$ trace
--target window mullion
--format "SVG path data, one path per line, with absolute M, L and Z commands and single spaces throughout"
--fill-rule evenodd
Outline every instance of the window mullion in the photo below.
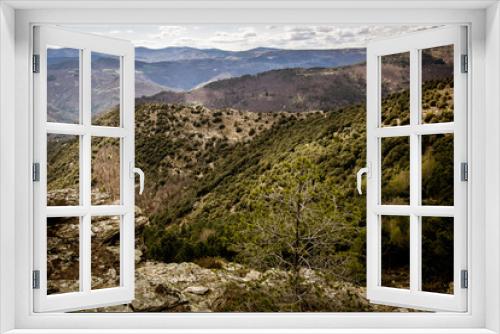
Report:
M 380 138 L 389 137 L 393 137 L 408 136 L 411 134 L 426 135 L 435 134 L 439 134 L 454 133 L 455 129 L 455 124 L 452 122 L 447 122 L 445 123 L 419 124 L 415 125 L 409 125 L 390 127 L 380 127 L 375 129 L 374 132 L 375 136 Z
M 80 276 L 81 290 L 87 292 L 91 290 L 91 218 L 90 214 L 91 200 L 91 135 L 89 130 L 91 122 L 91 54 L 89 49 L 84 49 L 82 60 L 82 85 L 81 105 L 82 123 L 86 131 L 82 137 L 81 168 L 82 169 L 80 183 L 82 191 L 82 202 L 85 212 L 82 218 L 80 236 Z
M 410 216 L 410 289 L 413 291 L 421 291 L 421 234 L 420 217 L 412 213 Z M 410 134 L 410 207 L 415 208 L 420 205 L 421 189 L 420 179 L 421 171 L 420 144 L 420 136 L 414 132 Z M 420 114 L 420 60 L 419 49 L 412 49 L 410 52 L 410 124 L 413 129 L 419 124 Z

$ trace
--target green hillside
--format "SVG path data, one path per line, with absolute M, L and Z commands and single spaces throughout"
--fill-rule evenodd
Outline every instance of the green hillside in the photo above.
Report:
M 216 267 L 219 259 L 234 261 L 259 269 L 275 267 L 291 270 L 302 265 L 321 270 L 339 280 L 363 285 L 365 278 L 365 196 L 356 195 L 355 178 L 357 170 L 365 165 L 366 149 L 366 106 L 358 105 L 325 112 L 295 113 L 249 113 L 230 109 L 210 110 L 203 107 L 149 103 L 136 106 L 136 163 L 147 174 L 146 195 L 137 197 L 137 203 L 149 215 L 152 222 L 144 231 L 147 259 L 167 262 L 195 262 L 208 267 Z M 453 187 L 453 156 L 452 135 L 427 137 L 423 139 L 423 199 L 426 204 L 451 204 Z M 434 259 L 434 265 L 424 268 L 430 289 L 447 292 L 452 278 L 452 231 L 444 224 L 437 223 L 424 228 L 430 237 L 424 241 L 427 250 L 423 257 Z M 395 138 L 383 143 L 383 195 L 396 203 L 404 202 L 409 193 L 408 148 Z M 396 220 L 384 225 L 384 255 L 394 260 L 388 264 L 389 280 L 398 285 L 409 277 L 401 272 L 406 270 L 407 232 Z M 430 81 L 425 84 L 424 118 L 426 122 L 449 121 L 452 117 L 452 83 L 447 81 Z M 74 140 L 56 144 L 49 154 L 51 170 L 64 169 L 66 173 L 60 172 L 49 178 L 49 191 L 74 186 L 77 173 L 69 172 L 70 160 L 77 157 L 77 145 Z M 384 115 L 390 124 L 398 124 L 398 108 L 407 104 L 408 92 L 403 91 L 387 96 L 383 103 L 389 115 Z M 114 109 L 100 118 L 100 124 L 111 124 L 118 115 Z M 108 145 L 106 140 L 100 140 L 92 151 L 95 156 Z M 289 237 L 301 234 L 300 242 Z
M 249 213 L 249 197 L 253 190 L 266 179 L 280 174 L 284 162 L 306 155 L 317 164 L 321 172 L 322 182 L 337 180 L 342 180 L 339 203 L 345 202 L 340 198 L 350 198 L 343 210 L 345 219 L 356 225 L 362 220 L 363 197 L 354 197 L 354 178 L 351 172 L 364 164 L 364 128 L 362 108 L 354 107 L 337 112 L 312 114 L 304 119 L 283 118 L 271 129 L 263 133 L 253 140 L 228 147 L 219 147 L 216 156 L 220 157 L 215 163 L 216 168 L 200 181 L 195 183 L 184 195 L 153 218 L 154 226 L 147 236 L 150 256 L 167 261 L 185 261 L 204 256 L 220 256 L 232 258 L 235 254 L 235 238 L 240 220 Z M 166 225 L 172 225 L 164 233 L 163 228 Z M 357 123 L 352 122 L 358 117 Z M 352 145 L 345 145 L 349 141 Z
M 324 216 L 332 216 L 345 227 L 333 246 L 335 254 L 344 265 L 333 273 L 347 280 L 360 283 L 364 280 L 365 264 L 365 198 L 355 193 L 355 177 L 357 170 L 365 165 L 365 127 L 365 106 L 359 105 L 324 113 L 312 113 L 300 119 L 292 117 L 283 117 L 270 128 L 249 141 L 239 142 L 233 145 L 216 145 L 206 154 L 217 158 L 214 163 L 215 168 L 203 171 L 204 177 L 194 182 L 183 190 L 182 194 L 169 202 L 165 207 L 152 217 L 153 225 L 146 233 L 148 255 L 152 258 L 168 262 L 194 261 L 206 257 L 218 257 L 245 262 L 250 262 L 241 251 L 245 236 L 241 231 L 255 211 L 260 199 L 255 196 L 265 184 L 272 188 L 281 182 L 279 178 L 290 173 L 290 165 L 304 159 L 315 166 L 311 177 L 317 178 L 318 183 L 330 191 L 335 205 L 325 205 L 319 208 Z M 387 167 L 383 174 L 383 189 L 389 198 L 404 198 L 408 196 L 409 186 L 407 148 L 396 140 L 389 140 L 384 146 L 384 163 Z M 452 148 L 449 136 L 428 136 L 423 152 L 424 175 L 430 175 L 441 162 L 452 162 Z M 444 178 L 424 178 L 424 194 L 432 194 L 433 203 L 448 203 L 453 185 L 448 183 L 453 170 L 443 165 Z M 439 109 L 425 109 L 426 117 L 435 122 L 449 114 L 451 99 L 445 91 L 450 88 L 450 83 L 443 83 L 438 90 L 436 82 L 431 82 L 435 97 L 446 104 Z M 391 95 L 384 101 L 384 105 L 399 106 L 402 99 L 408 99 L 407 91 Z M 402 252 L 401 240 L 393 237 L 388 248 L 395 254 Z M 138 148 L 138 157 L 143 148 Z M 395 236 L 401 231 L 392 231 Z

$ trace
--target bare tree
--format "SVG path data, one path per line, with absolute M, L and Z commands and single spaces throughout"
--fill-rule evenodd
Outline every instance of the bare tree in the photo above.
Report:
M 348 234 L 348 227 L 338 213 L 334 186 L 323 180 L 318 165 L 313 156 L 298 154 L 294 159 L 276 165 L 260 179 L 259 186 L 253 191 L 248 200 L 248 204 L 251 214 L 242 218 L 244 227 L 241 238 L 242 242 L 239 246 L 241 259 L 260 269 L 278 268 L 290 271 L 291 283 L 296 303 L 300 311 L 304 291 L 301 270 L 306 268 L 325 271 L 342 276 L 344 259 L 337 250 L 338 243 Z

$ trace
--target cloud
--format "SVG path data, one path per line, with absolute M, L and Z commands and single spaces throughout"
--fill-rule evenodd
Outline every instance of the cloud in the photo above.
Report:
M 245 50 L 257 47 L 271 47 L 291 49 L 326 49 L 356 47 L 365 47 L 370 40 L 404 34 L 423 29 L 427 29 L 431 26 L 390 25 L 392 26 L 374 25 L 285 25 L 274 24 L 270 25 L 206 24 L 199 25 L 182 25 L 100 26 L 79 26 L 78 30 L 83 31 L 94 32 L 105 35 L 132 40 L 135 45 L 156 48 L 171 46 L 189 46 L 197 48 L 219 48 L 229 50 Z
M 334 28 L 330 26 L 320 26 L 315 28 L 317 32 L 324 33 L 328 33 L 334 30 Z
M 351 29 L 343 28 L 345 29 L 339 29 L 341 30 L 337 33 L 339 34 L 341 38 L 350 38 L 355 36 L 356 34 L 356 32 Z
M 253 39 L 260 36 L 254 27 L 240 27 L 234 31 L 218 31 L 213 34 L 213 36 L 208 40 L 213 43 L 234 44 L 247 44 L 249 39 Z
M 298 32 L 294 32 L 291 34 L 289 39 L 292 41 L 296 41 L 307 40 L 314 38 L 316 35 L 316 33 L 312 31 L 300 31 Z
M 285 31 L 292 32 L 298 32 L 296 33 L 305 32 L 309 32 L 314 30 L 314 27 L 306 26 L 285 26 L 284 29 Z
M 187 31 L 187 28 L 183 26 L 159 26 L 158 28 L 158 32 L 154 34 L 150 34 L 150 39 L 155 39 L 162 40 L 174 37 L 180 36 Z

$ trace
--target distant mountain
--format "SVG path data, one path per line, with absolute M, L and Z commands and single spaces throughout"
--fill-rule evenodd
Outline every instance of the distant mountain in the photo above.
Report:
M 52 51 L 48 60 L 47 85 L 47 98 L 48 120 L 62 122 L 76 122 L 78 118 L 79 80 L 79 62 L 76 54 L 60 49 L 62 56 L 54 56 Z M 91 85 L 92 95 L 91 99 L 92 107 L 92 115 L 96 116 L 109 109 L 115 106 L 119 103 L 119 96 L 117 88 L 119 87 L 118 60 L 100 57 L 92 57 Z M 138 71 L 135 77 L 135 84 L 136 96 L 148 96 L 168 89 L 169 88 L 158 84 L 145 77 Z
M 150 49 L 139 46 L 136 50 L 136 71 L 146 80 L 170 90 L 179 91 L 187 91 L 221 78 L 236 77 L 248 74 L 255 74 L 275 69 L 294 68 L 337 67 L 364 62 L 366 54 L 365 49 L 300 50 L 287 50 L 262 47 L 244 51 L 228 51 L 217 49 L 199 49 L 187 47 L 171 47 L 160 49 Z M 76 55 L 75 50 L 62 48 L 51 50 L 49 66 L 67 62 L 71 60 L 76 61 Z M 100 62 L 103 57 L 93 56 L 93 61 Z
M 199 100 L 198 95 L 203 87 L 218 81 L 248 75 L 253 75 L 274 70 L 300 68 L 304 69 L 317 68 L 332 68 L 365 62 L 365 49 L 313 50 L 285 50 L 269 48 L 259 48 L 243 51 L 227 51 L 216 49 L 200 49 L 185 47 L 173 47 L 161 49 L 150 49 L 141 47 L 136 49 L 136 97 L 147 97 L 163 91 L 180 92 L 197 91 L 189 94 Z M 48 61 L 49 86 L 48 97 L 48 118 L 53 121 L 75 121 L 79 117 L 76 109 L 79 91 L 78 86 L 78 52 L 74 49 L 60 48 L 62 49 L 51 49 Z M 118 84 L 118 60 L 93 53 L 92 60 L 92 86 L 93 94 L 92 101 L 93 115 L 96 116 L 119 103 L 116 88 Z M 276 106 L 283 110 L 283 99 L 274 99 L 273 103 L 265 103 L 264 110 Z M 276 79 L 283 74 L 275 74 Z M 212 91 L 213 86 L 207 90 Z
M 363 101 L 366 87 L 364 83 L 365 67 L 365 49 L 317 50 L 285 50 L 262 48 L 236 52 L 215 49 L 167 48 L 158 50 L 137 48 L 139 59 L 162 59 L 158 62 L 136 61 L 136 97 L 146 101 L 173 103 L 203 104 L 211 108 L 234 108 L 250 111 L 284 111 L 325 110 Z M 77 53 L 69 49 L 51 50 L 49 61 L 49 92 L 48 97 L 49 119 L 66 121 L 79 116 L 73 109 L 77 106 L 78 90 L 75 72 L 78 68 Z M 118 79 L 117 60 L 94 55 L 92 59 L 92 89 L 97 93 L 92 96 L 93 115 L 96 116 L 117 104 L 116 84 Z M 440 79 L 448 76 L 453 69 L 452 48 L 437 48 L 423 54 L 423 75 L 425 80 Z M 408 85 L 408 63 L 396 57 L 384 69 L 383 88 L 386 93 L 396 92 Z
M 256 74 L 276 69 L 297 68 L 311 68 L 320 67 L 329 68 L 350 65 L 364 62 L 366 56 L 365 49 L 308 50 L 286 50 L 262 48 L 236 52 L 213 49 L 202 50 L 190 48 L 169 48 L 157 50 L 138 48 L 137 55 L 136 70 L 155 83 L 175 91 L 188 91 L 206 83 L 212 82 L 222 78 L 237 77 L 249 74 Z
M 332 67 L 296 68 L 275 69 L 255 74 L 248 74 L 237 77 L 232 77 L 227 73 L 224 79 L 223 73 L 215 80 L 187 92 L 177 91 L 164 91 L 152 96 L 139 99 L 140 102 L 153 102 L 177 104 L 200 104 L 214 109 L 231 108 L 245 111 L 262 112 L 284 111 L 293 112 L 320 110 L 328 110 L 356 103 L 364 102 L 366 93 L 366 67 L 365 62 L 353 65 Z M 448 47 L 426 50 L 422 55 L 422 75 L 424 81 L 443 80 L 453 76 L 453 49 Z M 384 64 L 382 72 L 382 85 L 384 96 L 409 89 L 409 63 L 405 57 L 394 56 L 389 58 Z M 288 57 L 288 64 L 295 64 L 290 59 L 297 57 L 299 53 L 292 52 Z M 267 55 L 275 51 L 265 51 Z M 313 57 L 314 61 L 318 61 L 319 57 Z M 285 55 L 281 53 L 282 60 Z
M 200 88 L 187 92 L 179 92 L 165 91 L 152 96 L 139 99 L 138 103 L 156 102 L 160 103 L 185 104 L 201 104 L 209 108 L 232 108 L 245 111 L 260 112 L 286 111 L 291 112 L 299 112 L 317 110 L 329 110 L 334 108 L 362 102 L 366 94 L 365 64 L 360 64 L 336 68 L 317 68 L 305 69 L 301 68 L 273 70 L 253 75 L 249 75 L 212 82 Z
M 242 51 L 230 51 L 213 48 L 207 49 L 201 49 L 190 47 L 169 47 L 158 49 L 154 49 L 143 47 L 137 47 L 135 50 L 136 60 L 149 63 L 167 61 L 176 61 L 200 59 L 209 59 L 233 57 L 242 58 L 251 58 L 256 57 L 268 52 L 283 51 L 288 51 L 282 49 L 261 47 Z
M 158 49 L 152 49 L 144 47 L 136 47 L 135 52 L 136 60 L 138 61 L 150 63 L 166 61 L 175 61 L 199 59 L 222 58 L 226 56 L 232 52 L 216 49 L 200 49 L 189 47 L 169 47 Z

